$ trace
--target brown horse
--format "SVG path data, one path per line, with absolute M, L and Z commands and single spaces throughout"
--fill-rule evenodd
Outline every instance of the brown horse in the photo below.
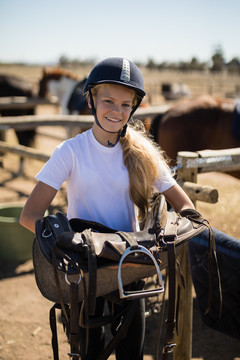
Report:
M 233 123 L 234 106 L 235 108 L 234 100 L 230 99 L 219 99 L 206 95 L 194 99 L 184 100 L 176 104 L 164 114 L 156 117 L 153 121 L 151 131 L 156 141 L 166 152 L 172 161 L 172 165 L 175 165 L 178 151 L 196 151 L 208 149 L 225 149 L 229 148 L 240 147 L 240 133 L 237 127 L 237 123 Z M 233 130 L 235 127 L 238 132 L 238 136 Z M 240 117 L 239 124 L 240 126 Z

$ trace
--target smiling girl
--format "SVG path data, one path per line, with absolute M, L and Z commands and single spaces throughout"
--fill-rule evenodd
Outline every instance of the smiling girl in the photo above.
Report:
M 36 220 L 41 219 L 65 180 L 67 185 L 68 208 L 67 213 L 68 219 L 79 218 L 98 222 L 106 226 L 122 231 L 134 231 L 139 230 L 139 223 L 144 220 L 147 214 L 149 202 L 154 192 L 161 192 L 177 213 L 186 208 L 193 208 L 193 204 L 185 193 L 172 177 L 163 153 L 149 138 L 142 130 L 134 129 L 134 125 L 129 126 L 129 121 L 141 102 L 145 94 L 142 74 L 137 66 L 129 60 L 121 58 L 109 58 L 102 61 L 95 66 L 89 76 L 85 87 L 85 91 L 89 106 L 95 119 L 92 129 L 65 141 L 56 148 L 49 160 L 35 177 L 38 181 L 23 210 L 20 221 L 22 225 L 34 232 Z M 144 299 L 139 299 L 138 304 L 138 309 L 125 337 L 116 348 L 116 358 L 124 360 L 138 360 L 143 359 L 143 347 L 145 327 L 144 316 Z M 104 328 L 90 329 L 90 342 L 87 359 L 95 359 L 104 346 Z M 98 315 L 102 313 L 104 300 L 98 298 L 96 311 Z M 120 313 L 126 306 L 125 302 L 120 303 L 115 308 L 115 312 Z M 84 339 L 84 330 L 82 335 Z

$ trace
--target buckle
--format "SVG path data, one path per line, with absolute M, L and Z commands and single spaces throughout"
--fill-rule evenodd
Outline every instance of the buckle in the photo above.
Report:
M 74 357 L 78 359 L 79 360 L 81 359 L 80 354 L 76 353 L 68 353 L 67 356 L 68 354 L 69 358 L 74 358 Z
M 77 281 L 70 281 L 69 276 L 75 276 L 75 278 L 77 274 L 72 274 L 65 273 L 65 280 L 68 285 L 73 285 L 71 284 L 77 285 L 81 282 L 82 276 L 80 272 L 78 275 L 79 275 L 78 279 L 75 280 Z
M 173 350 L 176 345 L 176 343 L 170 343 L 172 344 L 168 344 L 164 346 L 164 348 L 163 352 L 168 354 L 173 352 Z

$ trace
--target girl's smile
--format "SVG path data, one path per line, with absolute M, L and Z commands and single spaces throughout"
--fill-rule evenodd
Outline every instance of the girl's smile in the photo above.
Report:
M 129 119 L 133 105 L 133 100 L 136 93 L 132 90 L 120 85 L 110 84 L 105 84 L 103 85 L 97 85 L 97 92 L 94 96 L 94 103 L 95 105 L 97 118 L 101 126 L 100 128 L 95 122 L 93 128 L 94 134 L 98 141 L 106 146 L 106 140 L 112 141 L 116 140 L 119 132 L 122 129 Z

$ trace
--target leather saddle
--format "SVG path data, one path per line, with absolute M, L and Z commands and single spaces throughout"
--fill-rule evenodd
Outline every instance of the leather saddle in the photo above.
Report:
M 61 290 L 62 302 L 70 303 L 69 284 L 78 283 L 78 301 L 84 300 L 86 294 L 93 297 L 104 296 L 133 282 L 152 276 L 158 272 L 158 268 L 161 270 L 167 267 L 168 259 L 167 243 L 174 243 L 176 256 L 180 253 L 183 244 L 202 232 L 206 227 L 206 222 L 197 211 L 191 209 L 187 210 L 180 215 L 173 211 L 167 211 L 166 201 L 163 195 L 158 194 L 155 198 L 150 207 L 148 215 L 142 230 L 137 232 L 123 232 L 108 228 L 98 223 L 77 219 L 69 220 L 60 212 L 55 215 L 50 215 L 36 222 L 36 238 L 33 244 L 33 261 L 37 286 L 44 297 L 53 302 L 59 302 L 59 287 Z M 85 277 L 85 282 L 80 280 Z M 118 268 L 121 261 L 121 269 Z

